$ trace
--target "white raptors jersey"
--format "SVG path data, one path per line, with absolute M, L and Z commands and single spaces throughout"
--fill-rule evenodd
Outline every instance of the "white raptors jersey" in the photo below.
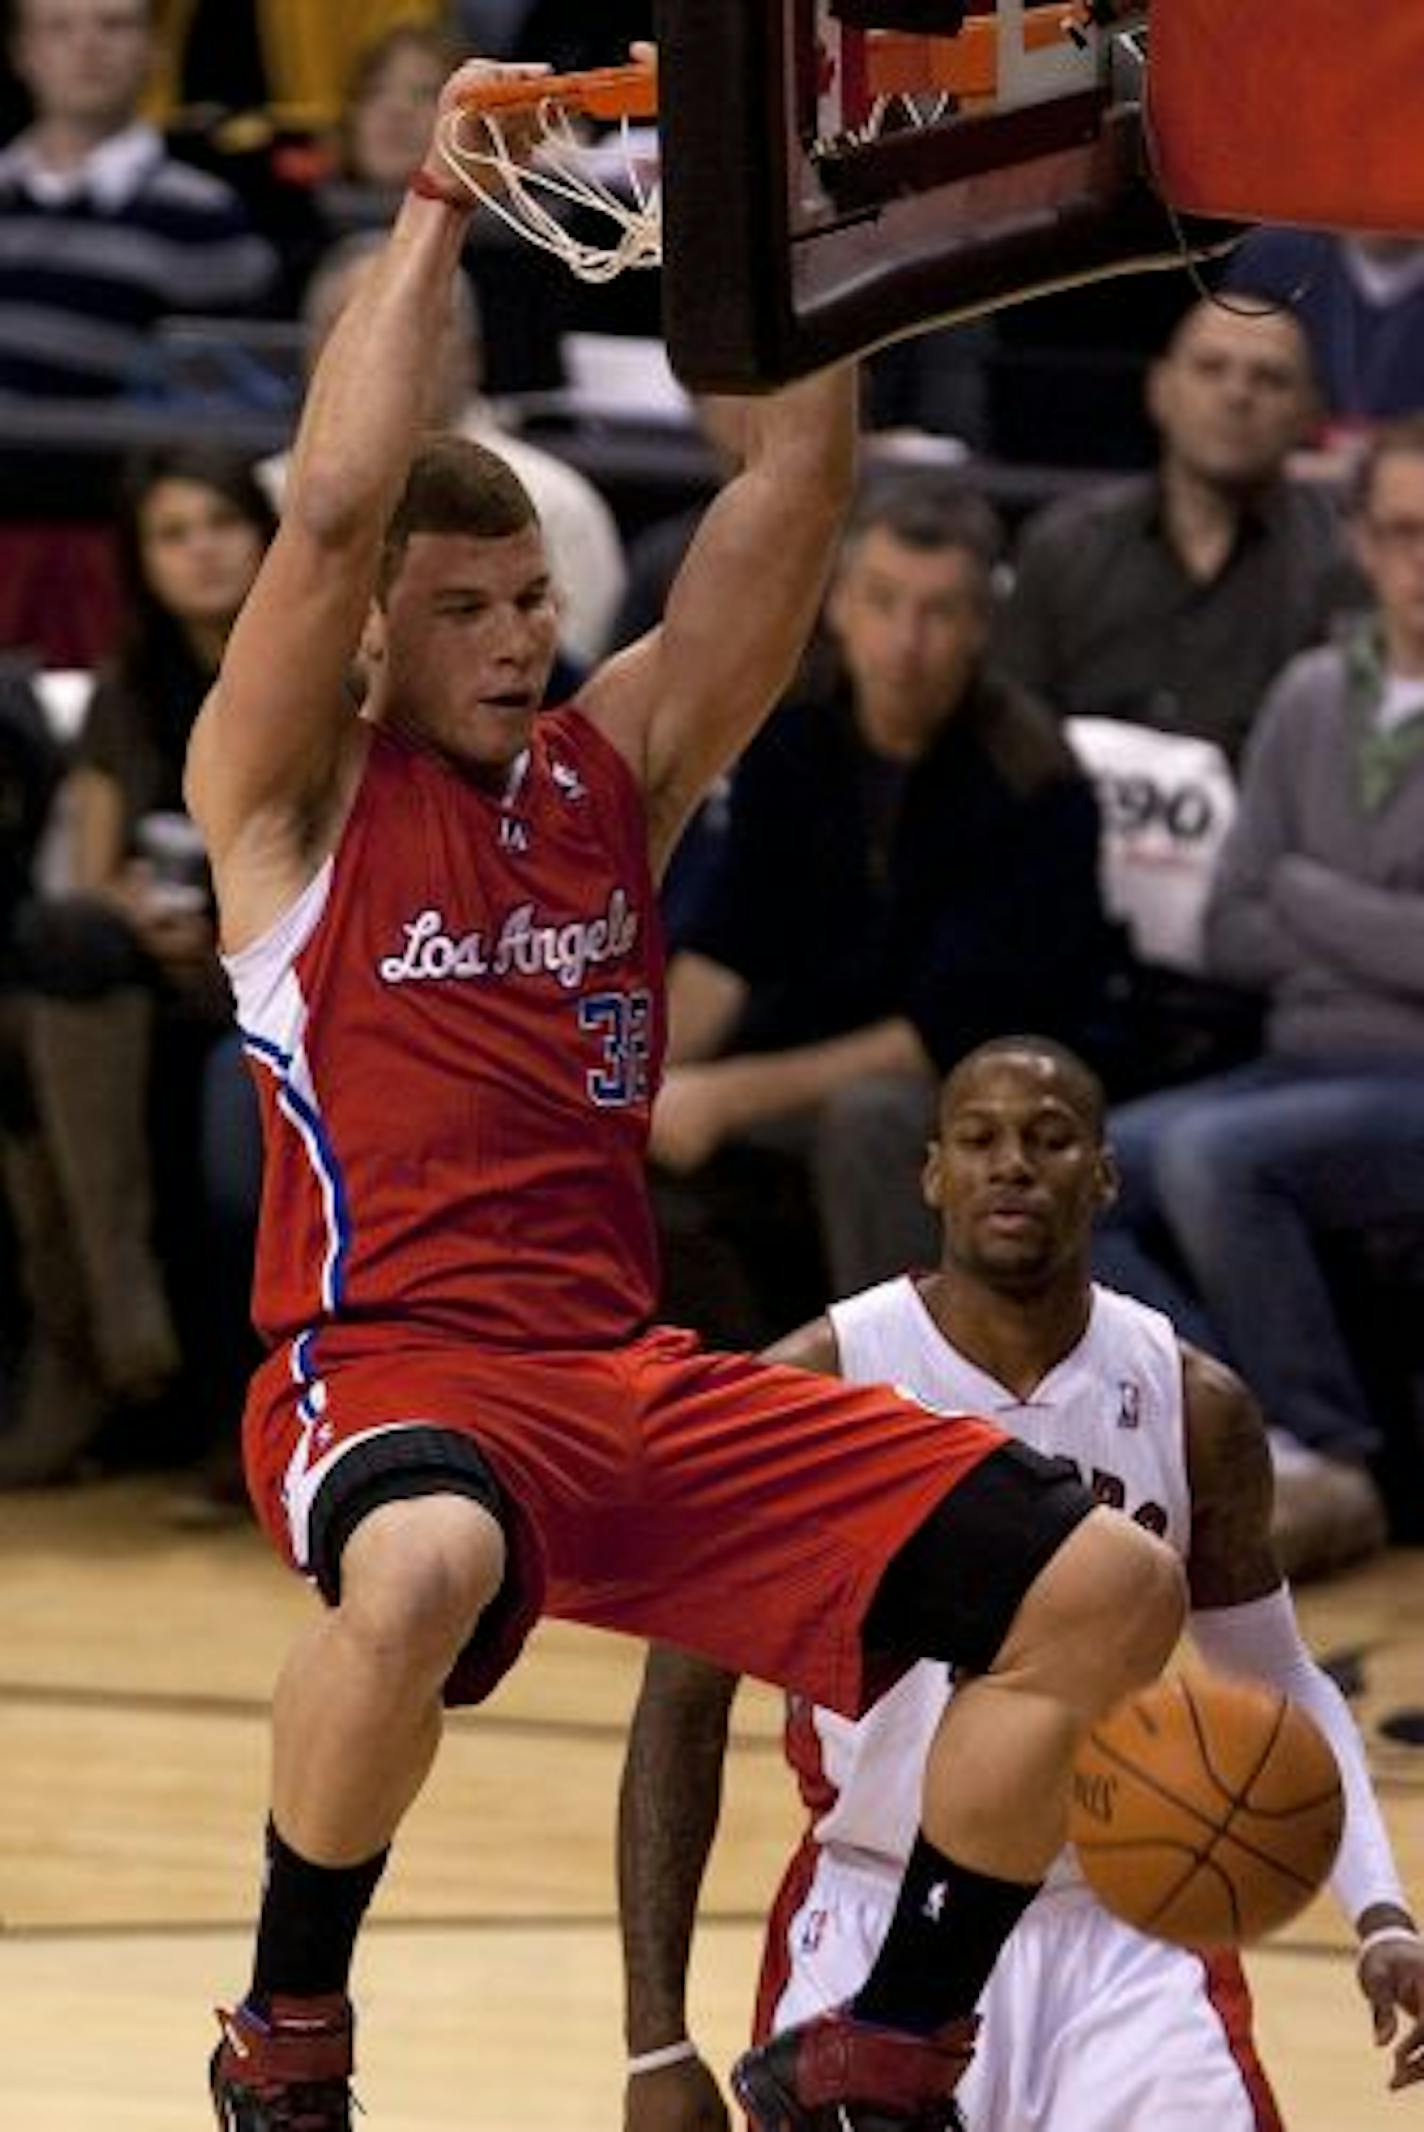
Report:
M 903 1276 L 831 1308 L 843 1375 L 849 1381 L 890 1383 L 938 1410 L 983 1415 L 1042 1453 L 1069 1458 L 1099 1500 L 1128 1513 L 1186 1556 L 1191 1532 L 1180 1351 L 1174 1329 L 1163 1315 L 1114 1291 L 1095 1286 L 1086 1335 L 1024 1402 L 954 1349 L 937 1328 L 911 1279 Z M 917 1831 L 924 1758 L 950 1688 L 947 1667 L 927 1660 L 916 1666 L 857 1723 L 793 1699 L 787 1723 L 787 1748 L 819 1843 L 852 1861 L 900 1871 Z M 1058 1881 L 1072 1870 L 1065 1858 L 1053 1874 Z

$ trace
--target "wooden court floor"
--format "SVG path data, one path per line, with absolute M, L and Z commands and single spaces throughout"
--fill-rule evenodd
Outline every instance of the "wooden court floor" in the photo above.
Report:
M 0 2132 L 205 2132 L 203 2083 L 213 2004 L 243 1986 L 263 1811 L 267 1694 L 288 1635 L 313 1602 L 247 1528 L 195 1538 L 164 1526 L 159 1484 L 132 1480 L 0 1504 Z M 454 1720 L 434 1782 L 410 1821 L 361 1956 L 361 2091 L 371 2132 L 613 2132 L 621 2123 L 611 1810 L 640 1653 L 628 1643 L 553 1626 L 486 1710 Z M 1292 2132 L 1381 2132 L 1424 2124 L 1424 2093 L 1387 2097 L 1336 1916 L 1324 1900 L 1250 1963 L 1264 2047 Z M 748 1689 L 740 1700 L 723 1835 L 710 1885 L 694 1991 L 697 2030 L 712 2061 L 724 2066 L 741 2043 L 764 1908 L 797 1819 L 778 1751 L 776 1697 Z M 1365 1689 L 1357 1705 L 1407 1875 L 1424 1900 L 1424 1750 L 1394 1746 L 1374 1731 L 1383 1713 L 1424 1699 L 1424 1554 L 1404 1554 L 1301 1599 L 1316 1650 L 1360 1653 Z

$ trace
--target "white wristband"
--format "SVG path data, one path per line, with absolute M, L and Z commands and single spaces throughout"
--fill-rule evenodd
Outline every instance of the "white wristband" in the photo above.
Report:
M 1394 1943 L 1419 1944 L 1424 1937 L 1415 1929 L 1401 1925 L 1390 1925 L 1373 1930 L 1361 1939 L 1356 1950 L 1357 1965 L 1361 1963 L 1372 1950 L 1382 1945 Z
M 649 2073 L 684 2062 L 696 2059 L 699 2055 L 696 2044 L 685 2038 L 676 2042 L 630 2057 L 626 2063 L 625 2072 L 628 2077 Z

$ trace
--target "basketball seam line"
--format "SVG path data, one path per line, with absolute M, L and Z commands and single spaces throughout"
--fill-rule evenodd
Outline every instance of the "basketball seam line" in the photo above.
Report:
M 1264 1850 L 1260 1850 L 1241 1834 L 1222 1829 L 1197 1807 L 1129 1759 L 1109 1743 L 1094 1734 L 1093 1742 L 1098 1752 L 1202 1826 L 1213 1838 L 1204 1851 L 1191 1853 L 1198 1864 L 1209 1863 L 1217 1838 L 1230 1832 L 1230 1840 L 1257 1862 L 1264 1864 L 1313 1893 L 1317 1884 Z M 1108 1850 L 1125 1848 L 1123 1843 L 1095 1841 L 1076 1845 L 1081 1850 Z M 1157 1839 L 1130 1839 L 1134 1844 L 1149 1840 L 1185 1843 L 1185 1839 Z

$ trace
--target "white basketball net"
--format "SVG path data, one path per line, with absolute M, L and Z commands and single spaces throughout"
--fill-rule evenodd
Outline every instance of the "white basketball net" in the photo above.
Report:
M 474 110 L 453 114 L 436 137 L 440 156 L 454 177 L 519 236 L 556 256 L 580 280 L 601 284 L 631 269 L 660 265 L 662 253 L 660 180 L 647 173 L 628 120 L 620 120 L 621 156 L 609 139 L 593 143 L 576 133 L 567 109 L 552 97 L 519 113 L 521 125 L 535 118 L 539 135 L 530 159 L 517 159 L 509 147 L 501 112 Z M 559 212 L 560 205 L 596 214 L 613 231 L 612 242 L 572 230 Z M 597 166 L 617 164 L 617 186 L 604 177 Z

